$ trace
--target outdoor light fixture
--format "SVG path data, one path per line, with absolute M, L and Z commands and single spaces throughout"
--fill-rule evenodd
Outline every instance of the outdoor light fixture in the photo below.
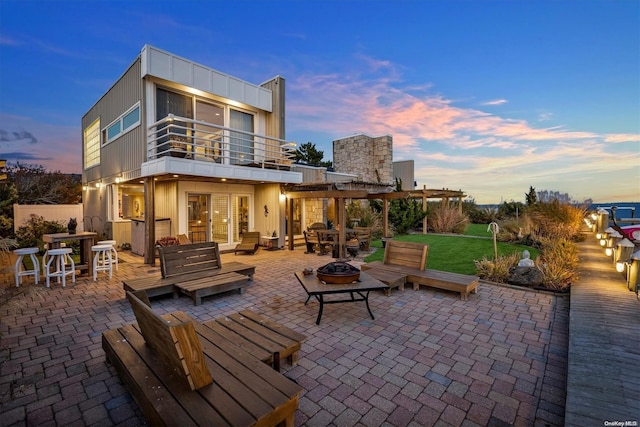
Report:
M 616 262 L 616 269 L 619 273 L 624 271 L 625 263 L 629 261 L 632 258 L 635 245 L 629 240 L 625 238 L 618 243 L 616 253 L 617 251 Z
M 608 246 L 605 250 L 605 252 L 606 256 L 610 256 L 613 255 L 613 248 L 609 247 Z
M 88 186 L 85 182 L 82 187 L 83 191 L 87 191 L 88 190 Z
M 100 186 L 102 185 L 100 181 L 99 181 L 95 183 L 95 187 L 98 188 L 102 187 Z
M 115 178 L 115 183 L 118 184 L 120 183 L 122 179 L 121 178 L 120 176 L 119 176 Z

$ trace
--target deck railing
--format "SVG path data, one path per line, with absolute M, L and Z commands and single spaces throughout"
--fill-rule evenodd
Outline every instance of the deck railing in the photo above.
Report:
M 169 114 L 168 116 L 152 124 L 148 129 L 147 150 L 147 158 L 150 160 L 165 156 L 171 156 L 230 165 L 248 166 L 275 169 L 288 169 L 293 162 L 296 147 L 295 143 L 280 139 L 212 124 Z

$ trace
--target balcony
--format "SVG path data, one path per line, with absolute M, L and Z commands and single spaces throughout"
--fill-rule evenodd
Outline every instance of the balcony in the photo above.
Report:
M 147 141 L 147 160 L 141 167 L 142 176 L 150 176 L 165 173 L 177 173 L 208 177 L 234 178 L 243 180 L 294 183 L 301 183 L 301 173 L 289 171 L 295 155 L 295 143 L 267 136 L 216 125 L 170 114 L 166 117 L 154 123 L 148 128 Z

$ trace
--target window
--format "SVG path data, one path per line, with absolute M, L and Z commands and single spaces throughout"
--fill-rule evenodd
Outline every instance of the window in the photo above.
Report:
M 232 109 L 230 112 L 230 127 L 243 132 L 230 131 L 231 158 L 232 156 L 231 164 L 244 164 L 252 162 L 254 158 L 254 146 L 253 135 L 249 135 L 254 132 L 253 123 L 253 115 Z
M 87 169 L 93 166 L 100 164 L 100 118 L 97 118 L 92 124 L 85 128 L 83 134 L 84 156 L 84 168 Z
M 136 127 L 140 124 L 140 101 L 119 117 L 107 127 L 105 145 Z

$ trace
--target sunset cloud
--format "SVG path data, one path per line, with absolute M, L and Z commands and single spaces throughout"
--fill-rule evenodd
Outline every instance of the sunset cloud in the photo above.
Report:
M 405 87 L 392 64 L 368 59 L 360 64 L 365 70 L 316 75 L 307 73 L 291 81 L 287 127 L 297 132 L 305 130 L 341 137 L 361 132 L 373 136 L 388 134 L 393 136 L 395 160 L 414 159 L 417 183 L 433 183 L 434 188 L 445 186 L 458 187 L 495 195 L 496 187 L 516 187 L 542 186 L 549 188 L 567 185 L 591 198 L 590 191 L 605 191 L 597 177 L 626 169 L 631 181 L 640 179 L 638 168 L 638 134 L 598 134 L 594 132 L 568 129 L 560 124 L 540 128 L 532 123 L 553 122 L 553 112 L 531 113 L 532 121 L 499 115 L 475 108 L 464 107 L 440 94 L 432 93 L 432 85 L 428 82 L 421 86 Z M 487 107 L 508 103 L 504 98 L 482 103 Z M 591 182 L 590 187 L 584 187 L 585 182 Z M 479 182 L 478 176 L 486 178 Z

